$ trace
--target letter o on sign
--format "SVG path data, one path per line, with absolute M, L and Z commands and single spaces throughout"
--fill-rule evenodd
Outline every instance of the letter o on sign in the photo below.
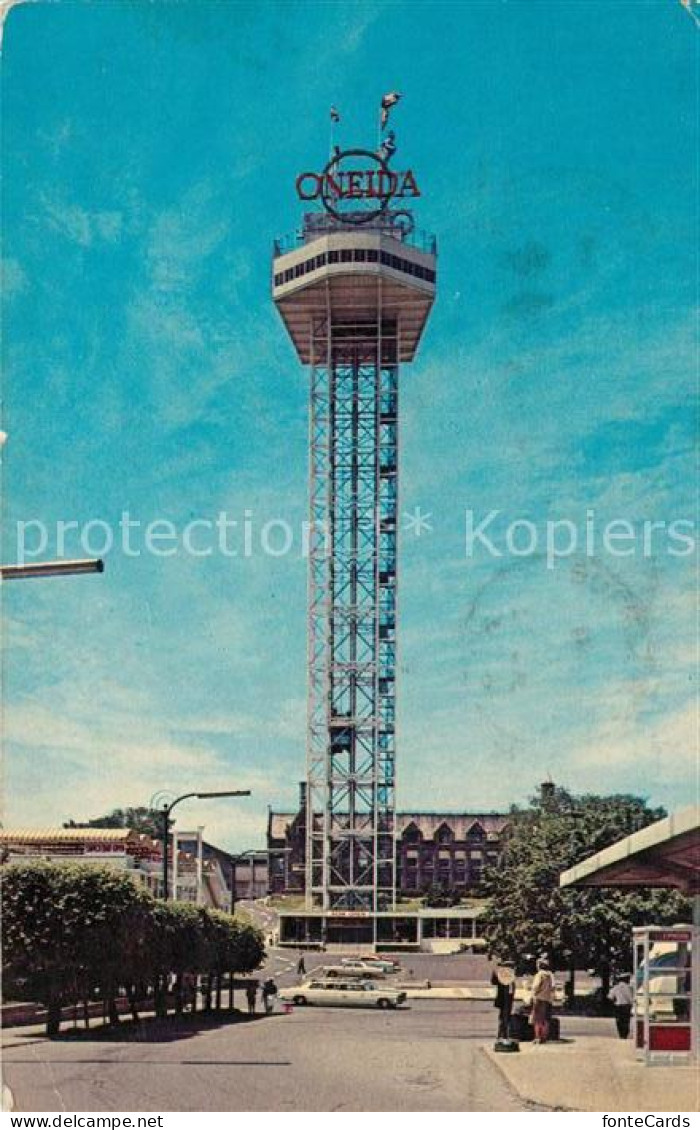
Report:
M 312 200 L 318 198 L 321 192 L 322 179 L 318 174 L 307 172 L 299 175 L 296 180 L 296 190 L 300 199 L 305 200 Z M 311 188 L 305 187 L 307 181 L 311 181 Z

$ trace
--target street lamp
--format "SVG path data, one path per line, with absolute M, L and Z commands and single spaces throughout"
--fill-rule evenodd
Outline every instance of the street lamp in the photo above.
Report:
M 169 897 L 168 886 L 169 881 L 168 874 L 168 830 L 172 811 L 181 801 L 192 798 L 203 799 L 214 799 L 228 797 L 251 796 L 251 790 L 229 790 L 225 791 L 203 792 L 189 792 L 178 797 L 169 804 L 165 803 L 161 810 L 163 825 L 163 857 L 162 866 L 163 888 L 163 897 L 166 901 Z M 174 853 L 176 845 L 174 838 L 173 845 Z
M 31 579 L 55 576 L 76 575 L 95 573 L 102 573 L 104 569 L 104 562 L 100 559 L 83 559 L 79 560 L 35 562 L 0 566 L 0 574 L 3 581 L 22 579 Z

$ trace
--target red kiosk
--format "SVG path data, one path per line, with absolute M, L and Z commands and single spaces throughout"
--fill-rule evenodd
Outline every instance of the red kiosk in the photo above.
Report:
M 693 929 L 690 925 L 665 928 L 647 926 L 634 929 L 635 1045 L 638 1057 L 646 1061 L 683 1062 L 690 1058 L 697 1046 L 697 1038 L 693 1041 L 693 1018 L 697 1022 L 697 1004 L 693 1000 Z
M 560 877 L 560 886 L 677 888 L 694 899 L 693 924 L 664 927 L 651 924 L 633 929 L 635 1006 L 633 1030 L 637 1057 L 647 1063 L 684 1063 L 697 1058 L 700 1045 L 700 994 L 700 822 L 697 808 L 689 808 L 650 825 L 564 872 Z

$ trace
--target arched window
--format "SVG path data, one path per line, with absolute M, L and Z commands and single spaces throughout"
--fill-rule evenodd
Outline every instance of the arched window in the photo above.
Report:
M 485 836 L 485 832 L 481 824 L 477 820 L 467 829 L 467 840 L 474 842 L 480 842 L 484 840 Z
M 415 822 L 411 821 L 404 830 L 402 834 L 402 840 L 407 843 L 418 843 L 423 839 L 422 834 Z

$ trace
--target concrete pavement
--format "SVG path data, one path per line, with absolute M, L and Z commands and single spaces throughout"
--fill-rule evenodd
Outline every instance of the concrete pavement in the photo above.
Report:
M 467 1012 L 441 1001 L 423 1001 L 395 1012 L 327 1008 L 296 1009 L 288 1016 L 277 1013 L 268 1018 L 181 1021 L 91 1032 L 48 1041 L 21 1029 L 14 1032 L 14 1045 L 3 1052 L 6 1079 L 13 1092 L 17 1111 L 344 1111 L 502 1111 L 529 1109 L 485 1056 L 482 1045 L 494 1026 L 493 1008 L 476 1002 Z
M 648 1066 L 635 1061 L 632 1040 L 602 1039 L 598 1036 L 580 1036 L 565 1042 L 542 1045 L 522 1044 L 518 1054 L 495 1054 L 490 1045 L 484 1051 L 525 1103 L 535 1103 L 556 1110 L 611 1112 L 659 1111 L 666 1112 L 697 1112 L 700 1106 L 700 1079 L 696 1068 L 660 1065 Z
M 538 1048 L 523 1044 L 518 1055 L 495 1055 L 492 1050 L 497 1015 L 489 1002 L 428 997 L 390 1014 L 371 1010 L 309 1008 L 250 1021 L 242 1015 L 149 1022 L 135 1028 L 127 1021 L 120 1030 L 69 1031 L 59 1040 L 47 1041 L 41 1028 L 6 1030 L 3 1034 L 6 1081 L 14 1093 L 17 1111 L 74 1110 L 408 1111 L 568 1109 L 622 1111 L 695 1109 L 694 1077 L 688 1068 L 645 1068 L 633 1062 L 631 1044 L 617 1040 L 612 1020 L 572 1016 L 562 1018 L 563 1042 Z

